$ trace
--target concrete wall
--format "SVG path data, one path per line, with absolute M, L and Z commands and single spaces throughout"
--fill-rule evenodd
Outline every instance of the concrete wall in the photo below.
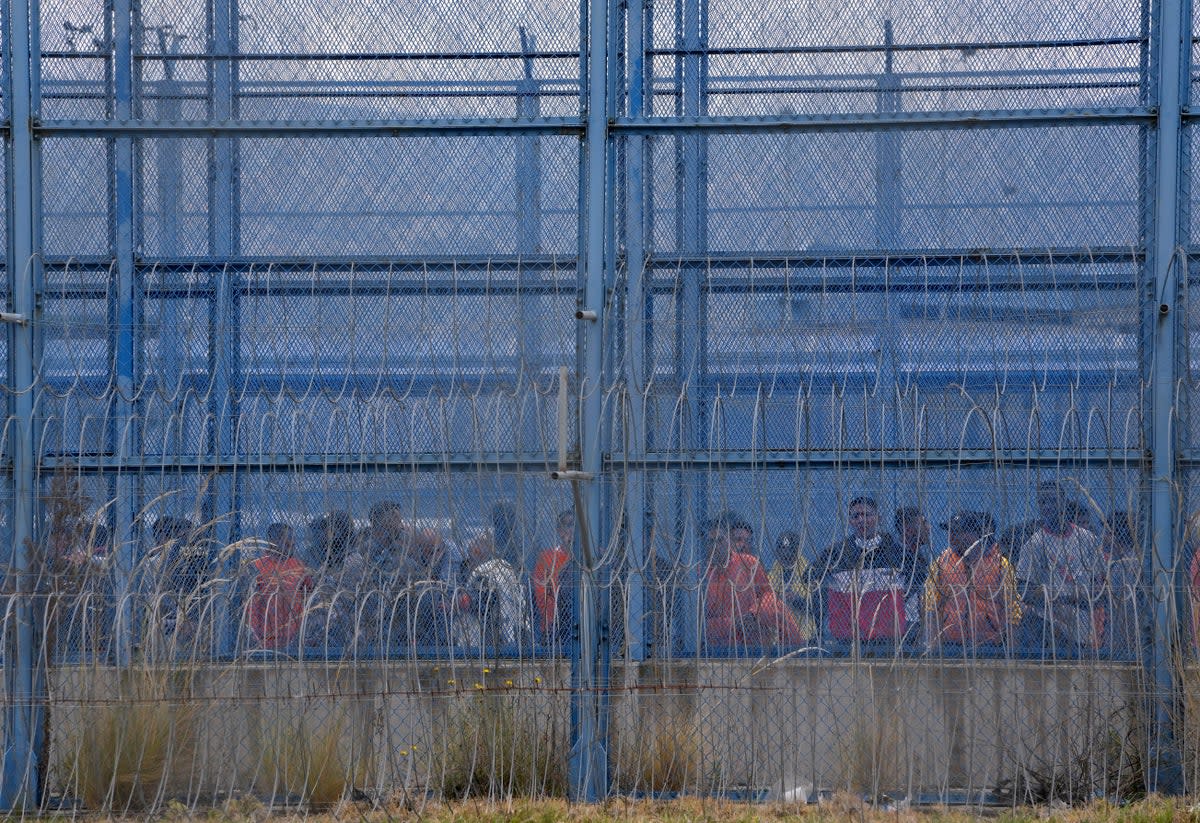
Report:
M 748 788 L 784 792 L 797 786 L 841 788 L 878 792 L 992 788 L 1022 765 L 1042 772 L 1063 764 L 1119 758 L 1122 742 L 1131 732 L 1140 694 L 1136 667 L 1123 664 L 1050 665 L 1006 662 L 792 660 L 769 665 L 747 661 L 704 660 L 614 666 L 610 758 L 615 784 L 629 791 Z M 87 735 L 133 705 L 169 705 L 174 746 L 167 793 L 203 797 L 240 790 L 282 794 L 281 760 L 295 757 L 295 739 L 331 739 L 359 785 L 392 789 L 437 786 L 467 760 L 476 772 L 521 781 L 520 758 L 534 758 L 542 771 L 567 758 L 570 699 L 567 663 L 393 662 L 389 663 L 238 663 L 147 674 L 100 667 L 58 668 L 52 680 L 51 715 L 55 785 L 75 795 Z M 547 791 L 563 775 L 545 775 Z

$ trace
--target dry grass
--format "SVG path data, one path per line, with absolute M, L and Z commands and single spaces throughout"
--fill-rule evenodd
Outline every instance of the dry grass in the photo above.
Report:
M 939 807 L 904 809 L 873 807 L 850 795 L 839 795 L 821 805 L 797 806 L 768 805 L 754 806 L 701 798 L 660 801 L 613 800 L 602 804 L 569 804 L 564 801 L 538 801 L 430 803 L 417 810 L 344 802 L 325 814 L 274 814 L 268 819 L 281 822 L 296 820 L 325 823 L 419 820 L 425 823 L 611 823 L 638 821 L 670 823 L 749 823 L 753 821 L 803 821 L 807 823 L 854 821 L 861 823 L 968 823 L 982 819 L 1013 823 L 1195 823 L 1200 817 L 1191 800 L 1175 798 L 1152 798 L 1120 808 L 1102 802 L 1078 809 L 1023 808 L 1011 809 L 950 809 Z M 264 809 L 239 802 L 218 810 L 189 810 L 176 806 L 164 816 L 172 821 L 202 817 L 209 820 L 262 822 L 266 817 Z
M 567 794 L 567 740 L 566 731 L 556 713 L 533 705 L 524 705 L 520 696 L 481 692 L 451 708 L 433 754 L 430 786 L 444 797 L 456 799 L 471 797 L 507 798 L 520 797 L 561 797 Z
M 701 760 L 699 735 L 694 723 L 687 720 L 657 716 L 646 725 L 639 724 L 636 729 L 625 729 L 619 736 L 616 747 L 614 780 L 623 791 L 658 794 L 694 790 L 700 785 Z
M 347 713 L 340 712 L 323 722 L 315 723 L 302 714 L 291 722 L 278 721 L 263 743 L 261 790 L 272 798 L 293 799 L 314 808 L 328 807 L 350 796 L 353 790 L 367 784 L 375 773 L 374 748 L 370 740 L 354 740 L 353 724 Z
M 839 738 L 837 751 L 838 767 L 836 774 L 840 775 L 844 786 L 853 791 L 872 794 L 906 788 L 907 784 L 905 748 L 902 744 L 900 729 L 894 724 L 859 715 L 848 733 Z
M 171 687 L 172 675 L 152 670 L 134 670 L 130 675 L 127 692 L 112 702 L 89 708 L 82 719 L 79 734 L 68 747 L 59 767 L 67 785 L 90 809 L 117 812 L 138 811 L 156 806 L 168 791 L 173 777 L 190 758 L 196 741 L 195 708 L 188 700 L 174 697 Z

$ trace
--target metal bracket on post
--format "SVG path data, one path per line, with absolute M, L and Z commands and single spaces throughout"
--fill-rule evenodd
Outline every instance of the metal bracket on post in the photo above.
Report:
M 0 322 L 17 325 L 24 326 L 28 324 L 29 320 L 25 314 L 9 312 L 0 312 Z

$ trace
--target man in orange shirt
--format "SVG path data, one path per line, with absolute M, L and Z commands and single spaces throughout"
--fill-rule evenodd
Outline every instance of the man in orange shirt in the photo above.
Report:
M 277 650 L 286 648 L 296 639 L 302 625 L 307 598 L 315 586 L 308 568 L 296 557 L 295 535 L 291 527 L 282 523 L 273 523 L 268 527 L 265 551 L 251 563 L 253 576 L 252 588 L 246 609 L 250 626 L 260 648 Z
M 752 526 L 731 513 L 726 513 L 707 523 L 705 532 L 708 554 L 708 568 L 704 589 L 705 640 L 709 647 L 741 648 L 773 644 L 796 645 L 802 641 L 802 634 L 795 617 L 775 593 L 760 562 L 751 553 Z
M 556 521 L 557 544 L 541 552 L 536 560 L 533 572 L 533 598 L 537 613 L 537 627 L 539 635 L 545 641 L 565 641 L 573 630 L 569 589 L 564 592 L 563 575 L 568 574 L 575 529 L 575 515 L 571 508 L 558 513 Z
M 949 547 L 933 562 L 926 583 L 925 599 L 928 642 L 935 649 L 943 642 L 973 646 L 1011 642 L 1014 628 L 1021 618 L 1021 609 L 1013 566 L 1000 552 L 994 536 L 995 527 L 991 515 L 984 512 L 959 511 L 944 526 L 949 532 Z

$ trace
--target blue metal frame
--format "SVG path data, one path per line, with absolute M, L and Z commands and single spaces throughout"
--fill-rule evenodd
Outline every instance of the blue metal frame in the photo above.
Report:
M 586 129 L 583 148 L 580 195 L 585 200 L 580 211 L 583 290 L 580 319 L 582 330 L 582 356 L 578 365 L 580 405 L 580 471 L 590 478 L 582 481 L 583 489 L 575 492 L 577 518 L 579 582 L 578 590 L 579 654 L 573 661 L 574 713 L 570 767 L 572 797 L 592 802 L 608 794 L 607 744 L 601 737 L 605 701 L 600 678 L 607 665 L 607 644 L 598 624 L 601 604 L 594 557 L 597 548 L 607 543 L 608 526 L 602 522 L 602 489 L 601 412 L 605 355 L 604 326 L 607 306 L 606 289 L 611 281 L 605 251 L 609 239 L 604 220 L 611 195 L 608 122 L 609 44 L 617 18 L 610 0 L 593 0 L 580 20 L 586 25 L 587 82 L 585 95 Z
M 7 155 L 7 268 L 10 311 L 22 317 L 24 322 L 8 324 L 8 412 L 11 423 L 9 436 L 12 486 L 11 532 L 13 564 L 9 576 L 16 598 L 12 619 L 4 634 L 4 674 L 9 701 L 4 708 L 2 763 L 0 767 L 0 809 L 37 806 L 41 788 L 38 764 L 46 683 L 38 674 L 34 559 L 36 484 L 35 362 L 37 325 L 41 314 L 36 293 L 40 263 L 37 237 L 39 149 L 32 127 L 37 110 L 34 82 L 37 57 L 33 50 L 36 41 L 24 22 L 38 17 L 37 0 L 9 0 L 4 20 L 10 28 L 4 35 L 6 94 L 10 126 Z
M 1147 437 L 1151 455 L 1149 551 L 1145 552 L 1147 578 L 1152 582 L 1155 617 L 1148 662 L 1154 682 L 1152 743 L 1147 771 L 1148 790 L 1179 794 L 1184 786 L 1176 723 L 1182 673 L 1176 669 L 1181 640 L 1179 619 L 1180 591 L 1175 581 L 1179 572 L 1180 521 L 1175 510 L 1178 433 L 1172 424 L 1179 354 L 1176 349 L 1179 320 L 1180 269 L 1187 265 L 1180 248 L 1187 202 L 1179 197 L 1185 173 L 1188 141 L 1183 138 L 1181 115 L 1189 98 L 1191 45 L 1188 33 L 1192 17 L 1190 0 L 1161 0 L 1157 9 L 1158 36 L 1154 38 L 1158 119 L 1152 196 L 1153 226 L 1147 277 L 1146 328 L 1153 335 L 1147 354 L 1149 423 Z

